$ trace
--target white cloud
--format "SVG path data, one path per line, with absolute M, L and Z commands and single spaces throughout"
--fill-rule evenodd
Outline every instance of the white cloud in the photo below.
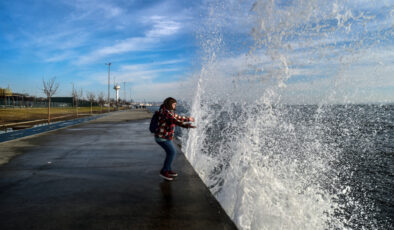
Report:
M 21 41 L 21 45 L 27 47 L 39 47 L 40 51 L 66 50 L 72 49 L 80 46 L 86 42 L 89 38 L 89 34 L 79 28 L 72 28 L 64 25 L 54 29 L 49 28 L 44 31 L 33 31 L 26 29 L 18 31 L 23 35 L 24 39 Z
M 132 71 L 144 69 L 150 69 L 158 67 L 156 66 L 166 65 L 170 65 L 182 63 L 187 61 L 184 59 L 174 59 L 172 60 L 168 60 L 156 62 L 142 64 L 138 64 L 124 65 L 119 68 L 123 71 Z
M 99 18 L 97 17 L 111 18 L 119 16 L 125 12 L 121 7 L 119 7 L 110 2 L 105 2 L 97 0 L 76 0 L 72 1 L 66 0 L 68 1 L 63 1 L 63 4 L 67 5 L 75 9 L 71 16 L 71 21 L 76 21 L 85 20 L 89 18 Z
M 165 73 L 171 73 L 178 72 L 183 69 L 176 65 L 171 65 L 177 63 L 184 61 L 180 59 L 174 59 L 176 60 L 171 60 L 145 64 L 126 65 L 122 66 L 116 71 L 111 71 L 111 85 L 115 81 L 119 83 L 123 82 L 137 84 L 145 84 L 147 81 L 152 82 L 158 79 Z M 91 80 L 103 85 L 106 85 L 108 81 L 107 75 L 101 73 L 97 73 L 90 76 Z
M 153 24 L 151 29 L 147 31 L 145 37 L 133 37 L 120 41 L 113 45 L 101 48 L 79 58 L 76 63 L 79 64 L 85 64 L 93 62 L 99 59 L 102 59 L 111 55 L 117 54 L 121 54 L 129 52 L 138 51 L 143 51 L 152 49 L 159 45 L 163 38 L 169 37 L 177 33 L 181 27 L 181 23 L 175 21 L 161 16 L 153 16 L 149 18 L 149 22 Z
M 66 52 L 54 54 L 55 55 L 48 55 L 48 56 L 43 58 L 45 62 L 57 62 L 70 59 L 70 58 L 75 56 L 75 53 L 67 51 Z
M 148 37 L 132 37 L 134 38 L 129 38 L 122 41 L 118 42 L 114 45 L 101 48 L 86 55 L 79 57 L 79 58 L 76 63 L 79 64 L 85 64 L 93 62 L 99 59 L 101 59 L 114 54 L 120 54 L 128 52 L 137 51 L 143 51 L 151 48 L 157 43 L 157 39 Z
M 151 80 L 157 78 L 160 73 L 176 72 L 182 70 L 179 68 L 164 68 L 160 69 L 149 69 L 137 71 L 122 72 L 114 73 L 114 76 L 116 76 L 117 81 L 122 82 L 137 82 L 139 83 L 147 80 Z
M 153 24 L 153 28 L 146 33 L 146 37 L 156 37 L 169 36 L 177 33 L 181 28 L 181 23 L 162 16 L 150 16 L 149 21 Z

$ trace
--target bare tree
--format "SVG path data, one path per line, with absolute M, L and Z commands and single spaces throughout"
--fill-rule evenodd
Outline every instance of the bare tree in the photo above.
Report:
M 50 111 L 51 97 L 55 94 L 58 89 L 59 85 L 57 82 L 55 85 L 56 78 L 54 77 L 47 81 L 46 82 L 43 78 L 43 91 L 46 96 L 47 96 L 48 100 L 48 124 L 50 123 L 50 119 L 51 119 L 50 115 Z
M 104 95 L 103 91 L 102 93 L 101 91 L 98 96 L 98 101 L 101 107 L 101 111 L 102 113 L 102 108 L 105 102 Z
M 92 105 L 95 100 L 95 94 L 93 92 L 89 92 L 87 95 L 87 97 L 90 102 L 90 106 L 91 110 L 90 109 L 90 114 L 92 114 Z
M 73 100 L 75 104 L 76 110 L 76 114 L 77 118 L 79 114 L 78 113 L 78 104 L 80 103 L 78 103 L 81 98 L 82 100 L 83 94 L 83 90 L 81 89 L 78 91 L 74 86 L 74 85 L 73 83 L 72 94 Z
M 81 87 L 80 90 L 78 92 L 78 99 L 83 101 L 83 91 Z
M 78 94 L 76 89 L 73 83 L 72 87 L 72 91 L 73 105 L 74 106 L 76 107 L 76 112 L 78 118 L 78 105 L 77 100 Z

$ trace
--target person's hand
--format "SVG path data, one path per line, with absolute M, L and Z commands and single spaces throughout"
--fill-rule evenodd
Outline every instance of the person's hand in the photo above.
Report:
M 196 126 L 191 125 L 190 124 L 188 128 L 196 128 Z
M 192 123 L 193 122 L 195 121 L 194 117 L 189 117 L 189 119 Z

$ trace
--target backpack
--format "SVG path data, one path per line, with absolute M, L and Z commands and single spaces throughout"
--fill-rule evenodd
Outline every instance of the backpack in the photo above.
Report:
M 157 110 L 152 117 L 151 120 L 150 124 L 149 129 L 151 133 L 155 133 L 158 128 L 159 124 L 158 125 L 159 121 L 159 113 Z

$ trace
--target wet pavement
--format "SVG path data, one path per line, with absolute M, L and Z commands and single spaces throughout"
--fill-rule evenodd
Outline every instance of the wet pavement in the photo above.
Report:
M 232 222 L 186 160 L 183 154 L 178 154 L 173 167 L 179 174 L 175 181 L 169 182 L 163 180 L 158 175 L 165 153 L 154 141 L 148 130 L 149 120 L 132 121 L 125 119 L 112 120 L 107 117 L 93 122 L 80 124 L 48 133 L 0 144 L 0 152 L 13 151 L 19 154 L 8 163 L 0 166 L 0 229 L 198 229 L 237 229 Z

